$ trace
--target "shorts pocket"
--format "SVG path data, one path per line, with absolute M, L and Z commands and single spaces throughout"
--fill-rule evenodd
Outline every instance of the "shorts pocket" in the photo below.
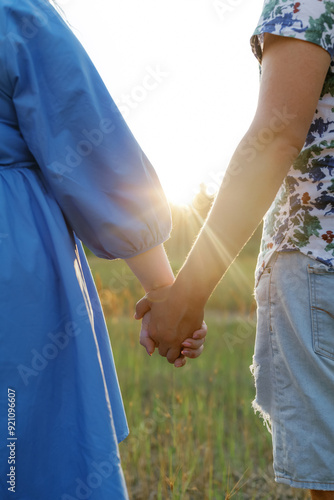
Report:
M 316 353 L 323 356 L 334 360 L 334 269 L 320 264 L 308 265 L 310 285 L 311 313 L 312 319 L 313 348 Z
M 255 298 L 258 304 L 264 302 L 268 302 L 268 295 L 269 289 L 267 285 L 268 280 L 270 280 L 271 274 L 271 270 L 272 270 L 270 266 L 267 266 L 263 271 L 254 291 Z

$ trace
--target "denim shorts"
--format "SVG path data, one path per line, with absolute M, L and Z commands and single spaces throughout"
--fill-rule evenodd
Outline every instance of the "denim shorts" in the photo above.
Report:
M 256 388 L 256 398 L 253 404 L 254 409 L 260 412 L 272 433 L 275 480 L 293 487 L 320 490 L 334 490 L 334 270 L 304 255 L 298 251 L 275 253 L 260 279 L 255 291 L 258 308 L 258 318 L 254 357 L 251 369 L 254 375 Z

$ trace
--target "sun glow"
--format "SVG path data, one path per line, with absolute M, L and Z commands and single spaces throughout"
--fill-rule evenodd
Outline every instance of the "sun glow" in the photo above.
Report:
M 175 203 L 188 203 L 195 196 L 203 182 L 210 186 L 210 190 L 218 189 L 221 178 L 235 147 L 250 124 L 256 106 L 258 83 L 258 65 L 250 50 L 249 39 L 260 15 L 262 0 L 239 0 L 235 2 L 207 0 L 171 0 L 167 1 L 157 0 L 128 0 L 124 2 L 104 0 L 58 0 L 75 32 L 91 56 L 115 101 L 141 146 L 156 169 L 168 198 Z

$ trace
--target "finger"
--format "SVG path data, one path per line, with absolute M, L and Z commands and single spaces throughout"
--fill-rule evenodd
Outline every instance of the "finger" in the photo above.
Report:
M 174 364 L 175 360 L 180 357 L 180 349 L 179 347 L 177 348 L 169 348 L 166 354 L 166 357 L 169 363 Z
M 150 337 L 141 335 L 140 338 L 140 344 L 145 348 L 147 352 L 150 356 L 154 353 L 156 345 L 155 344 L 155 343 Z
M 136 320 L 142 319 L 145 314 L 151 309 L 151 304 L 149 300 L 145 297 L 144 297 L 138 301 L 136 305 L 135 316 L 134 316 Z
M 158 346 L 159 355 L 163 357 L 167 357 L 168 350 L 168 346 L 167 346 L 164 344 L 160 342 Z
M 199 357 L 202 353 L 204 349 L 204 348 L 203 344 L 202 346 L 197 349 L 198 350 L 193 350 L 183 349 L 181 352 L 185 357 L 194 359 L 195 358 Z
M 174 365 L 176 368 L 180 368 L 184 366 L 185 365 L 187 360 L 186 359 L 182 354 L 180 357 L 175 360 Z
M 182 345 L 185 349 L 196 350 L 201 347 L 204 344 L 205 340 L 205 336 L 204 338 L 196 340 L 192 338 L 188 339 L 185 340 L 182 344 Z
M 147 313 L 146 313 L 142 320 L 140 336 L 140 344 L 146 349 L 147 353 L 151 356 L 153 353 L 155 349 L 156 345 L 153 339 L 150 337 L 149 332 L 149 326 L 151 313 L 149 312 Z
M 203 321 L 202 328 L 194 332 L 192 337 L 195 339 L 198 339 L 205 338 L 207 334 L 208 329 L 206 324 Z

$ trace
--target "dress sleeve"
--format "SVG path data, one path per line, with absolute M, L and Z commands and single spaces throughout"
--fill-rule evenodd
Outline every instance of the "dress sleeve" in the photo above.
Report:
M 270 33 L 276 35 L 294 38 L 305 41 L 314 43 L 324 48 L 333 58 L 334 52 L 334 2 L 330 0 L 302 0 L 298 1 L 284 0 L 265 0 L 261 16 L 258 24 L 251 38 L 251 44 L 253 52 L 261 64 L 262 59 L 263 43 L 263 37 L 264 33 Z
M 155 171 L 128 128 L 86 52 L 67 25 L 47 0 L 15 0 L 7 12 L 8 41 L 6 48 L 8 77 L 12 87 L 12 98 L 16 111 L 20 130 L 29 149 L 36 160 L 48 185 L 74 232 L 97 256 L 109 259 L 131 257 L 150 249 L 166 240 L 171 230 L 170 210 Z

